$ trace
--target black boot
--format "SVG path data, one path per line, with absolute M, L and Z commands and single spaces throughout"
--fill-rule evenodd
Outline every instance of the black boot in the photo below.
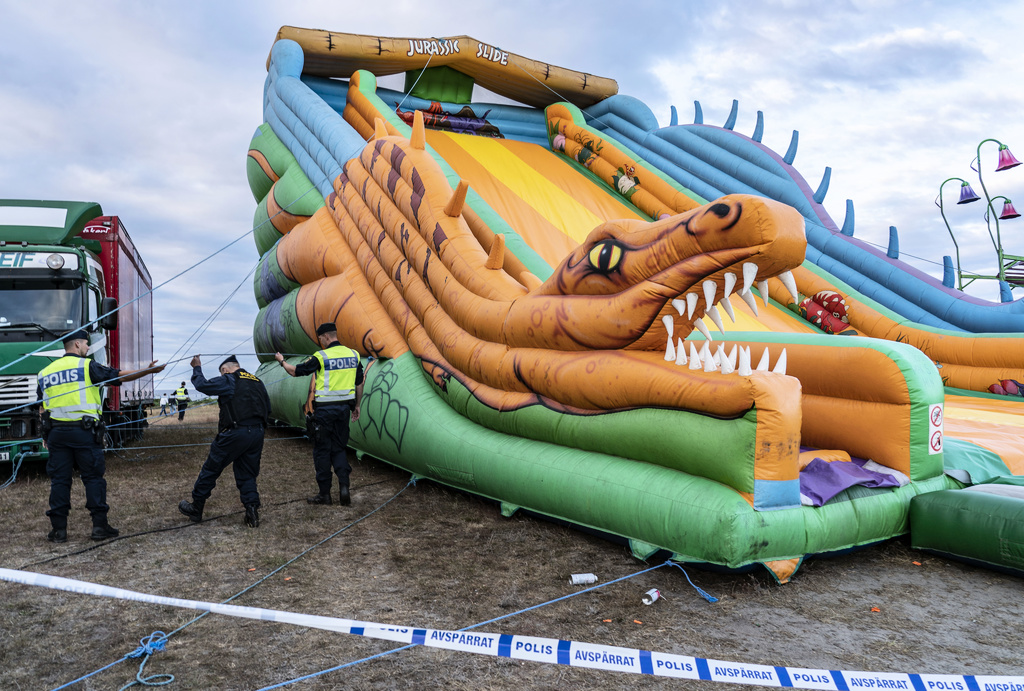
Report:
M 323 505 L 332 505 L 332 499 L 329 493 L 322 493 L 307 498 L 306 500 L 308 504 Z
M 339 504 L 343 506 L 347 506 L 351 504 L 349 489 L 348 485 L 341 485 L 339 492 Z
M 119 536 L 119 530 L 106 523 L 99 525 L 94 525 L 91 534 L 91 539 L 99 541 Z
M 259 527 L 260 521 L 258 510 L 258 505 L 254 504 L 245 505 L 245 511 L 244 522 L 248 527 L 253 528 Z
M 182 500 L 178 506 L 179 511 L 186 516 L 193 522 L 201 522 L 205 503 L 206 502 L 193 499 L 193 501 Z
M 56 543 L 67 543 L 67 533 L 66 528 L 59 528 L 55 527 L 47 534 L 47 540 Z

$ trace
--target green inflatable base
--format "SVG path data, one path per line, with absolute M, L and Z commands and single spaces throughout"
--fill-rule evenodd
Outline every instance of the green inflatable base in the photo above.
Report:
M 439 391 L 410 352 L 396 359 L 377 361 L 367 371 L 360 420 L 351 427 L 351 447 L 425 478 L 500 502 L 504 516 L 521 509 L 627 540 L 638 559 L 665 549 L 678 561 L 713 564 L 732 569 L 774 561 L 799 560 L 808 555 L 835 552 L 880 541 L 908 532 L 908 504 L 915 495 L 959 486 L 944 474 L 900 488 L 859 492 L 819 508 L 806 507 L 757 512 L 736 491 L 720 483 L 663 466 L 592 451 L 586 451 L 495 431 L 472 422 L 445 404 Z M 267 362 L 258 369 L 272 398 L 274 417 L 302 427 L 301 408 L 308 389 L 308 378 L 289 378 L 276 362 Z
M 943 491 L 915 497 L 910 503 L 911 547 L 932 553 L 1024 577 L 1024 488 L 1010 485 L 986 484 L 969 489 Z

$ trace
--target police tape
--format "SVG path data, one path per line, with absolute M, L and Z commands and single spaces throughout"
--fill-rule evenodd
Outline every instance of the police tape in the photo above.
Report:
M 229 616 L 291 624 L 403 643 L 522 660 L 663 677 L 777 687 L 847 691 L 858 689 L 892 689 L 912 691 L 1024 691 L 1024 676 L 922 674 L 829 670 L 747 664 L 651 651 L 540 637 L 402 627 L 362 621 L 167 597 L 31 572 L 0 568 L 0 580 L 88 595 L 122 599 L 210 612 Z

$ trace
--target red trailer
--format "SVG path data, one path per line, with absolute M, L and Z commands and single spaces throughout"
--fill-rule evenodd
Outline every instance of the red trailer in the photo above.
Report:
M 105 297 L 114 298 L 119 306 L 117 328 L 108 331 L 107 353 L 108 365 L 116 369 L 135 370 L 148 366 L 153 357 L 152 279 L 139 253 L 118 216 L 100 216 L 88 222 L 80 234 L 83 239 L 97 241 L 101 247 L 97 255 L 101 262 Z M 122 408 L 150 404 L 154 394 L 153 374 L 113 388 L 112 395 L 108 396 L 108 405 L 110 410 L 119 412 Z

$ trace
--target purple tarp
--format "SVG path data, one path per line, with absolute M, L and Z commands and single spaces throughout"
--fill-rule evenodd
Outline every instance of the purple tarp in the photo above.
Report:
M 860 485 L 871 488 L 898 487 L 905 483 L 898 476 L 865 468 L 866 464 L 879 468 L 878 464 L 862 459 L 828 462 L 816 457 L 800 473 L 800 485 L 802 502 L 806 505 L 821 506 L 841 492 L 855 485 Z

